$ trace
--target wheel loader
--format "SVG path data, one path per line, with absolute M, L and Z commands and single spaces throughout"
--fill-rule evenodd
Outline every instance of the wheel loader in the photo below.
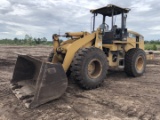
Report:
M 144 73 L 146 65 L 146 56 L 144 50 L 144 38 L 141 34 L 127 29 L 126 24 L 126 19 L 130 9 L 121 7 L 111 4 L 106 6 L 98 9 L 89 10 L 93 15 L 93 29 L 91 33 L 83 31 L 79 32 L 68 32 L 63 35 L 59 35 L 55 34 L 52 36 L 53 40 L 53 49 L 51 53 L 48 58 L 48 61 L 42 61 L 33 57 L 29 55 L 19 54 L 17 60 L 11 82 L 11 88 L 13 92 L 19 99 L 23 101 L 27 108 L 34 108 L 49 101 L 60 98 L 66 90 L 68 85 L 68 77 L 71 76 L 80 87 L 87 90 L 96 88 L 103 84 L 104 79 L 107 79 L 106 75 L 110 68 L 117 69 L 117 68 L 124 69 L 124 71 L 128 76 L 135 77 L 140 76 Z M 95 30 L 96 17 L 99 15 L 102 16 L 102 22 L 99 27 Z M 120 16 L 122 20 L 118 21 L 122 24 L 118 27 L 114 21 L 116 16 Z M 59 37 L 65 37 L 69 39 L 61 43 L 59 41 Z M 105 21 L 107 17 L 111 21 Z M 109 26 L 109 22 L 111 25 Z

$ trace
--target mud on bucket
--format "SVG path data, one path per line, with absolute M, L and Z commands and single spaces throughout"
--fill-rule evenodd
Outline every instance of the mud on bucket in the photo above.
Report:
M 34 108 L 49 101 L 59 98 L 65 92 L 68 85 L 68 82 L 66 74 L 64 70 L 63 69 L 62 65 L 58 63 L 54 64 L 49 62 L 44 62 L 34 58 L 32 56 L 26 55 L 19 55 L 16 63 L 13 75 L 11 82 L 11 87 L 13 92 L 17 97 L 19 99 L 23 101 L 27 108 Z

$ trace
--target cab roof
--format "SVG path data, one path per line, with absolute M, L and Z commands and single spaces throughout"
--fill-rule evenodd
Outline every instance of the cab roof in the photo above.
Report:
M 114 8 L 114 12 L 113 15 L 117 15 L 123 13 L 127 13 L 131 10 L 128 8 L 123 8 L 112 4 L 108 4 L 107 6 L 101 8 L 90 10 L 91 13 L 95 13 L 102 14 L 102 15 L 111 17 L 112 15 L 112 11 Z

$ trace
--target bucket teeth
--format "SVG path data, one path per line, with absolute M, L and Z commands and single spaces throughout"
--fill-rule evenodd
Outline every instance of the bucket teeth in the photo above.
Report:
M 32 101 L 32 99 L 28 99 L 23 101 L 26 103 L 31 103 Z
M 22 88 L 24 86 L 16 84 L 15 84 L 13 85 L 12 85 L 11 89 L 13 90 Z
M 26 96 L 22 96 L 18 99 L 22 100 L 27 99 L 34 97 L 34 95 L 24 95 Z

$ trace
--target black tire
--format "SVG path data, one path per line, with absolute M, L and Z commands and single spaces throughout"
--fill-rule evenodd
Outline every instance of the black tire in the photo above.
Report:
M 76 53 L 71 65 L 71 71 L 72 76 L 79 85 L 81 87 L 85 89 L 93 89 L 99 87 L 103 82 L 106 76 L 108 68 L 108 62 L 105 53 L 101 50 L 97 48 L 93 47 L 89 47 L 87 48 L 83 48 L 78 50 Z
M 125 56 L 125 65 L 124 69 L 127 75 L 130 76 L 135 77 L 140 76 L 145 72 L 146 64 L 146 56 L 145 52 L 141 49 L 137 48 L 133 48 L 128 51 L 127 52 Z
M 51 51 L 47 59 L 48 62 L 52 62 L 52 60 L 54 55 L 53 51 Z

